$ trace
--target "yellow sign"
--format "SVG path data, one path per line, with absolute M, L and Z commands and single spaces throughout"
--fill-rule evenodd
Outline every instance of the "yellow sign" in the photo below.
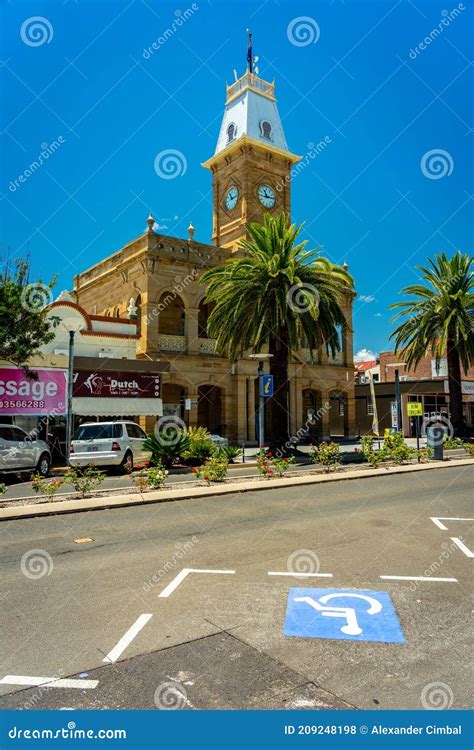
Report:
M 423 414 L 423 406 L 421 402 L 412 402 L 407 404 L 407 412 L 408 416 L 412 417 L 415 416 L 422 416 Z

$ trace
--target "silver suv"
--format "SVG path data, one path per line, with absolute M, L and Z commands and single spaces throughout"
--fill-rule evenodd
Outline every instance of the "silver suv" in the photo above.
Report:
M 51 463 L 51 454 L 47 442 L 33 438 L 20 428 L 9 424 L 0 424 L 0 473 L 10 473 L 37 472 L 44 477 L 48 475 Z
M 77 430 L 72 441 L 69 461 L 72 466 L 84 466 L 88 465 L 116 467 L 125 472 L 131 470 L 135 464 L 150 459 L 151 451 L 145 451 L 143 446 L 147 435 L 137 423 L 128 421 L 117 421 L 115 422 L 95 422 L 82 424 Z

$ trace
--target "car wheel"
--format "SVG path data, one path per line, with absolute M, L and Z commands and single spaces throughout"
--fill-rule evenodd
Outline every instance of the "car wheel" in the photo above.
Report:
M 49 473 L 50 465 L 50 457 L 46 453 L 41 455 L 37 465 L 36 470 L 42 477 L 47 477 Z
M 133 468 L 133 455 L 130 451 L 125 454 L 125 455 L 120 465 L 120 468 L 123 473 L 127 474 L 131 472 Z

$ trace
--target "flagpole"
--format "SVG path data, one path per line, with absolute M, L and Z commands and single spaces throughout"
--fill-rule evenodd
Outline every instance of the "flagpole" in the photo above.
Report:
M 253 72 L 253 62 L 252 39 L 252 34 L 249 28 L 248 30 L 247 28 L 248 42 L 247 61 L 249 73 L 252 74 Z

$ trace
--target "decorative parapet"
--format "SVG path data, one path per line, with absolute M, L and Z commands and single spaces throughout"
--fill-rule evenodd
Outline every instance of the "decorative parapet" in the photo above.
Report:
M 337 352 L 335 356 L 329 355 L 328 359 L 328 363 L 329 365 L 338 366 L 344 366 L 344 356 L 342 351 L 338 352 Z
M 179 352 L 186 352 L 186 338 L 183 336 L 172 335 L 168 335 L 160 334 L 158 337 L 158 348 L 164 351 Z
M 199 338 L 198 342 L 199 344 L 199 354 L 216 354 L 216 340 L 214 339 L 203 338 Z

